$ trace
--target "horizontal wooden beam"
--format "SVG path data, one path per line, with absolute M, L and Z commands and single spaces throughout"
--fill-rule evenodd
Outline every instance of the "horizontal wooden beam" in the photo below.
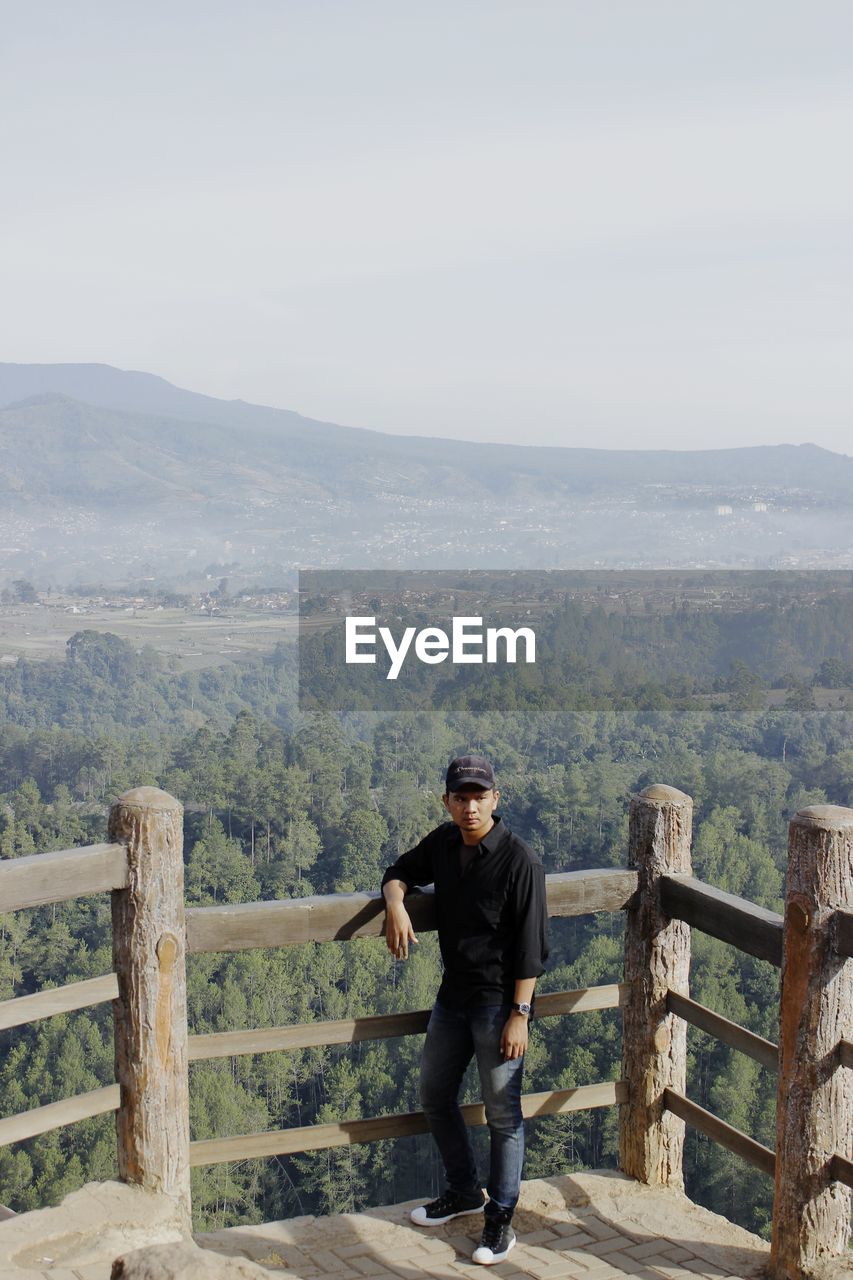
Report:
M 838 1047 L 839 1061 L 842 1066 L 853 1069 L 853 1043 L 845 1040 L 841 1040 Z
M 346 1019 L 241 1031 L 195 1035 L 189 1036 L 188 1053 L 189 1061 L 193 1061 L 348 1043 L 416 1034 L 425 1031 L 430 1013 L 429 1009 L 400 1014 Z
M 522 1096 L 522 1114 L 528 1119 L 551 1115 L 567 1114 L 579 1111 L 620 1104 L 627 1100 L 627 1087 L 623 1081 L 606 1081 L 584 1086 L 576 1086 L 570 1089 L 544 1091 Z M 476 1125 L 486 1124 L 484 1108 L 478 1103 L 473 1105 L 476 1109 Z
M 190 1147 L 190 1164 L 194 1167 L 231 1161 L 288 1154 L 425 1133 L 429 1130 L 422 1111 L 336 1123 L 296 1127 L 290 1129 L 191 1142 Z M 522 1097 L 522 1108 L 525 1118 L 561 1114 L 610 1105 L 625 1101 L 625 1089 L 622 1082 L 604 1082 L 572 1089 L 531 1094 Z M 465 1123 L 471 1127 L 486 1124 L 483 1103 L 472 1103 L 461 1108 Z
M 778 1073 L 778 1045 L 753 1033 L 693 1000 L 669 989 L 667 995 L 667 1009 L 697 1028 L 706 1032 L 734 1048 L 748 1055 L 768 1069 Z
M 0 1031 L 57 1014 L 69 1012 L 118 998 L 118 983 L 117 976 L 113 973 L 105 976 L 47 989 L 34 994 L 0 1002 Z
M 853 957 L 853 913 L 845 911 L 836 911 L 834 921 L 834 934 L 835 946 L 838 953 L 847 957 Z
M 425 1032 L 431 1010 L 420 1010 L 405 1013 L 301 1024 L 289 1026 L 189 1036 L 189 1060 L 193 1061 L 304 1048 L 405 1036 Z M 609 984 L 596 987 L 543 994 L 536 999 L 536 1017 L 557 1016 L 618 1007 L 625 995 L 625 984 Z
M 601 912 L 615 912 L 626 909 L 637 890 L 637 871 L 620 868 L 609 869 L 605 868 L 547 875 L 546 880 L 548 914 L 552 917 L 568 917 Z
M 384 935 L 384 901 L 379 893 L 353 893 L 189 909 L 186 913 L 188 950 L 192 953 L 241 950 Z M 548 915 L 561 917 L 624 909 L 637 887 L 636 871 L 603 869 L 547 876 Z M 436 928 L 434 893 L 429 891 L 409 893 L 405 902 L 416 931 L 430 931 Z
M 75 1122 L 117 1110 L 120 1104 L 120 1087 L 115 1084 L 23 1112 L 0 1120 L 0 1148 Z
M 127 851 L 123 844 L 98 844 L 78 848 L 0 861 L 0 913 L 38 906 L 126 887 L 128 882 Z
M 693 1127 L 772 1177 L 775 1172 L 775 1155 L 773 1151 L 725 1122 L 676 1091 L 664 1088 L 664 1106 Z
M 626 1001 L 628 994 L 628 983 L 618 983 L 537 995 L 535 1002 L 535 1018 L 563 1015 L 621 1007 Z
M 840 1181 L 848 1187 L 853 1189 L 853 1161 L 850 1160 L 836 1153 L 830 1161 L 830 1178 L 836 1181 Z
M 715 888 L 690 876 L 678 875 L 666 875 L 661 878 L 661 893 L 663 909 L 669 917 L 680 919 L 708 934 L 737 947 L 742 951 L 781 967 L 783 922 L 782 916 L 759 907 L 749 901 Z
M 187 948 L 190 953 L 221 952 L 292 945 L 314 941 L 347 940 L 362 937 L 380 937 L 384 923 L 383 904 L 379 894 L 353 893 L 187 909 L 186 914 Z M 415 928 L 421 930 L 433 927 L 428 921 L 433 919 L 432 895 L 412 895 L 408 904 Z

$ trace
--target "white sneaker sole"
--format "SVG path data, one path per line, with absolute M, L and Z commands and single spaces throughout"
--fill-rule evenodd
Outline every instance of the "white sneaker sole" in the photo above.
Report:
M 427 1218 L 421 1205 L 410 1212 L 410 1219 L 416 1225 L 426 1227 L 435 1227 L 440 1226 L 459 1217 L 482 1213 L 485 1208 L 485 1204 L 475 1208 L 464 1210 L 439 1218 Z
M 515 1246 L 517 1242 L 517 1237 L 513 1237 L 505 1251 L 494 1255 L 491 1250 L 479 1246 L 474 1252 L 472 1256 L 472 1261 L 482 1265 L 493 1265 L 499 1263 L 504 1260 Z

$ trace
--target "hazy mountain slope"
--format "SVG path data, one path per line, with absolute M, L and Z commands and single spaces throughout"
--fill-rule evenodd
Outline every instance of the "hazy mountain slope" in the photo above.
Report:
M 146 374 L 126 374 L 106 366 L 0 366 L 0 454 L 0 586 L 26 576 L 41 584 L 165 576 L 169 581 L 198 581 L 197 569 L 239 565 L 248 578 L 275 581 L 294 567 L 676 567 L 848 567 L 853 565 L 853 459 L 807 445 L 696 452 L 534 448 L 395 436 L 314 421 L 290 412 L 199 396 Z
M 377 435 L 371 449 L 358 448 L 347 438 L 339 448 L 321 424 L 310 424 L 298 434 L 261 432 L 252 425 L 236 426 L 186 421 L 83 404 L 62 395 L 49 393 L 0 410 L 0 493 L 26 504 L 59 498 L 70 503 L 107 505 L 137 502 L 212 501 L 227 506 L 305 500 L 362 502 L 389 489 L 416 492 L 435 484 L 463 490 L 463 481 L 455 468 L 415 457 L 391 471 L 382 455 L 382 437 Z
M 254 416 L 259 423 L 271 414 L 282 423 L 305 424 L 311 422 L 296 413 L 247 404 L 241 401 L 225 401 L 182 389 L 157 376 L 145 372 L 120 370 L 105 364 L 22 364 L 0 363 L 0 406 L 53 392 L 93 405 L 200 422 L 213 422 L 228 425 Z
M 489 494 L 530 498 L 647 485 L 807 489 L 831 501 L 853 502 L 853 459 L 809 445 L 698 451 L 613 451 L 480 444 L 397 436 L 316 421 L 285 410 L 221 400 L 182 390 L 151 374 L 118 370 L 106 365 L 0 365 L 0 406 L 30 400 L 0 413 L 0 486 L 7 491 L 26 492 L 23 475 L 33 470 L 24 439 L 30 436 L 47 469 L 37 486 L 47 491 L 49 474 L 68 483 L 67 464 L 80 467 L 80 498 L 88 487 L 102 498 L 112 485 L 104 479 L 106 455 L 122 454 L 119 472 L 129 480 L 134 466 L 143 486 L 153 465 L 153 487 L 174 485 L 205 496 L 234 497 L 232 490 L 259 484 L 278 493 L 285 476 L 271 477 L 271 468 L 284 468 L 294 480 L 330 495 L 345 491 L 351 499 L 361 492 L 427 493 L 436 485 L 446 492 Z

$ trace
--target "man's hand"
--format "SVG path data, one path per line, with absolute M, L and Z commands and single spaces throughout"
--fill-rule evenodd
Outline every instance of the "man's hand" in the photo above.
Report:
M 528 1042 L 528 1017 L 514 1010 L 510 1015 L 502 1030 L 500 1045 L 502 1056 L 506 1059 L 514 1059 L 523 1056 L 527 1048 Z
M 408 958 L 409 942 L 417 944 L 418 940 L 415 936 L 410 918 L 402 902 L 391 901 L 386 903 L 386 945 L 393 956 L 398 959 L 404 959 Z

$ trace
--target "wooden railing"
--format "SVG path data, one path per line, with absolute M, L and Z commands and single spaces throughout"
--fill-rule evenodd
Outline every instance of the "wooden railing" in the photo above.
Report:
M 821 1262 L 845 1253 L 850 1232 L 853 1136 L 853 964 L 853 810 L 826 805 L 803 809 L 790 822 L 784 917 L 694 880 L 689 871 L 692 801 L 667 787 L 652 787 L 632 801 L 632 854 L 640 873 L 636 903 L 630 908 L 626 947 L 626 981 L 632 954 L 631 914 L 646 918 L 636 929 L 645 945 L 642 962 L 634 965 L 633 983 L 648 984 L 639 1005 L 651 1012 L 650 1022 L 639 1029 L 623 1025 L 623 1052 L 630 1100 L 623 1110 L 621 1161 L 624 1170 L 645 1181 L 681 1186 L 681 1136 L 672 1121 L 689 1124 L 775 1178 L 770 1272 L 781 1278 L 811 1274 Z M 686 1097 L 684 1026 L 689 1022 L 778 1072 L 776 1143 L 775 1153 Z M 681 931 L 689 925 L 782 968 L 779 1046 L 753 1034 L 689 999 L 686 982 L 690 942 Z M 644 1032 L 647 1051 L 637 1063 L 638 1039 Z M 638 1111 L 638 1123 L 625 1127 L 626 1112 Z M 644 1114 L 648 1130 L 640 1143 L 640 1112 Z
M 853 875 L 853 811 L 826 805 L 803 811 L 791 821 L 785 918 L 693 879 L 690 862 L 692 801 L 671 787 L 649 787 L 631 802 L 628 867 L 547 876 L 548 907 L 551 917 L 626 911 L 624 982 L 538 996 L 537 1013 L 546 1017 L 619 1007 L 623 1016 L 623 1079 L 524 1095 L 523 1112 L 531 1117 L 620 1104 L 620 1164 L 625 1172 L 645 1182 L 681 1188 L 684 1127 L 688 1123 L 776 1178 L 771 1265 L 778 1278 L 799 1276 L 846 1248 L 853 1177 Z M 186 1016 L 186 954 L 382 936 L 383 904 L 379 894 L 353 894 L 183 910 L 182 806 L 166 793 L 143 787 L 121 797 L 111 812 L 108 844 L 0 862 L 0 913 L 106 891 L 112 892 L 114 973 L 0 1003 L 0 1030 L 111 1000 L 114 1014 L 117 1084 L 0 1120 L 0 1146 L 88 1117 L 115 1111 L 120 1177 L 174 1197 L 190 1223 L 190 1166 L 364 1142 L 426 1131 L 420 1112 L 189 1142 L 188 1062 L 417 1034 L 424 1032 L 429 1011 L 188 1036 Z M 690 1023 L 780 1074 L 776 1153 L 691 1101 L 686 1090 L 686 1024 Z M 782 967 L 781 1048 L 692 1000 L 688 995 L 691 926 Z M 434 898 L 427 892 L 407 899 L 416 930 L 435 928 Z M 484 1124 L 482 1104 L 462 1108 L 467 1124 Z
M 350 894 L 272 902 L 190 909 L 187 913 L 187 938 L 189 952 L 234 950 L 383 936 L 385 907 L 379 894 Z M 194 1142 L 189 1146 L 192 1166 L 338 1146 L 427 1132 L 427 1124 L 421 1111 Z M 429 1009 L 406 1013 L 189 1037 L 190 1060 L 421 1034 L 426 1030 Z M 637 874 L 623 869 L 548 876 L 548 914 L 553 917 L 623 909 L 636 890 Z M 521 1104 L 525 1116 L 550 1115 L 615 1104 L 625 1100 L 622 1082 L 607 1082 L 525 1095 Z M 622 983 L 547 994 L 537 998 L 537 1015 L 551 1017 L 620 1006 L 627 990 Z M 413 895 L 406 902 L 418 933 L 436 929 L 434 894 L 427 892 Z M 462 1109 L 468 1124 L 485 1124 L 482 1104 L 472 1104 Z
M 0 1027 L 10 1027 L 59 1013 L 113 1001 L 116 1084 L 0 1120 L 0 1146 L 26 1139 L 81 1119 L 115 1111 L 119 1176 L 124 1180 L 170 1196 L 190 1228 L 189 1126 L 182 837 L 183 809 L 177 800 L 156 788 L 144 787 L 126 793 L 112 806 L 109 823 L 109 843 L 0 862 L 0 914 L 108 891 L 112 892 L 113 974 L 0 1003 Z

